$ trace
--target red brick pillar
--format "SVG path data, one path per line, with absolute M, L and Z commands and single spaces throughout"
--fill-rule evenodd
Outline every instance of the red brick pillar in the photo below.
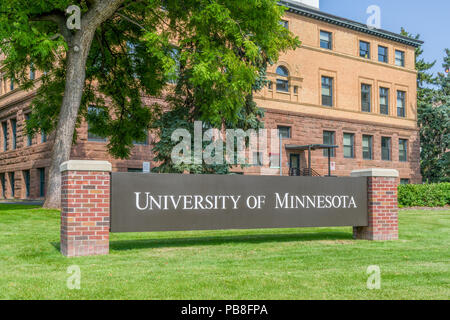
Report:
M 109 254 L 110 204 L 110 181 L 111 163 L 104 161 L 75 161 L 71 160 L 62 164 L 60 169 L 62 174 L 61 195 L 61 218 L 60 245 L 62 254 L 69 257 L 80 256 Z
M 398 212 L 397 191 L 399 174 L 397 170 L 389 169 L 364 169 L 351 172 L 351 177 L 367 177 L 368 189 L 368 211 L 369 225 L 362 227 L 353 227 L 354 238 L 362 240 L 398 240 Z

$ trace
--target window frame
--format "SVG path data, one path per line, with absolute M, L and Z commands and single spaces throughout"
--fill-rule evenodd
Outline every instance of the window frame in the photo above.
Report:
M 290 91 L 290 83 L 289 79 L 290 75 L 289 70 L 284 66 L 281 65 L 277 67 L 276 72 L 277 76 L 276 83 L 276 91 L 278 92 L 285 93 L 289 93 Z M 283 70 L 283 73 L 279 72 L 279 70 Z
M 399 157 L 399 162 L 408 162 L 408 139 L 404 139 L 400 138 L 399 141 L 398 149 Z M 401 151 L 400 146 L 404 146 L 404 150 Z M 404 158 L 402 157 L 403 155 L 404 157 Z
M 327 31 L 323 30 L 320 30 L 319 33 L 319 44 L 320 48 L 330 50 L 334 49 L 333 48 L 333 36 L 332 32 Z M 324 43 L 326 43 L 326 46 L 322 46 L 322 34 L 326 34 L 324 35 L 328 36 L 328 40 L 324 40 Z
M 323 144 L 326 145 L 336 145 L 336 131 L 324 130 L 323 133 Z M 328 158 L 328 151 L 331 151 L 330 156 L 331 158 L 335 158 L 336 156 L 336 151 L 334 148 L 330 150 L 326 149 L 323 150 L 323 156 L 327 158 Z M 325 140 L 326 136 L 326 134 L 330 134 L 331 139 L 331 143 L 327 143 Z
M 359 43 L 359 55 L 361 58 L 370 59 L 371 59 L 371 43 L 363 40 L 360 40 Z M 367 44 L 367 50 L 365 50 L 363 51 L 367 53 L 367 55 L 362 55 L 363 50 L 362 49 L 362 44 Z
M 389 51 L 388 47 L 382 46 L 383 45 L 378 45 L 378 61 L 384 63 L 389 63 Z M 386 54 L 380 54 L 380 49 L 384 49 L 385 53 Z M 383 57 L 383 58 L 381 61 L 380 58 Z
M 406 91 L 398 90 L 397 91 L 397 117 L 406 118 Z M 402 101 L 402 106 L 400 109 L 399 105 L 399 99 L 400 97 L 402 98 L 400 101 Z
M 287 137 L 283 136 L 282 135 L 282 139 L 291 139 L 292 137 L 292 127 L 288 126 L 279 125 L 278 127 L 277 125 L 278 134 L 280 137 L 282 130 L 279 129 L 287 129 L 288 131 L 288 135 Z
M 88 120 L 87 122 L 87 141 L 90 142 L 96 142 L 103 143 L 107 142 L 107 139 L 94 134 L 89 132 L 89 127 L 90 125 Z M 91 110 L 95 109 L 97 113 L 98 112 L 103 108 L 95 106 L 94 105 L 90 105 L 89 107 L 88 105 L 88 114 Z
M 8 151 L 8 142 L 9 138 L 8 131 L 8 125 L 7 121 L 3 121 L 1 124 L 2 129 L 3 141 L 3 150 L 4 152 Z
M 324 106 L 329 107 L 333 107 L 334 105 L 334 92 L 333 88 L 334 84 L 334 78 L 326 76 L 321 76 L 321 105 Z M 325 89 L 329 89 L 330 95 L 325 95 L 324 96 L 323 91 Z M 329 98 L 329 104 L 326 104 L 325 101 L 327 101 L 323 98 L 325 97 Z M 325 79 L 330 80 L 329 84 L 324 83 L 324 80 L 327 80 Z M 323 88 L 325 87 L 323 86 L 327 86 L 328 87 Z
M 385 87 L 380 87 L 379 90 L 379 102 L 380 114 L 385 115 L 389 115 L 389 100 L 390 89 Z M 386 93 L 385 97 L 386 99 L 386 104 L 383 104 L 381 103 L 383 95 L 382 94 L 383 91 L 387 92 Z M 384 114 L 383 110 L 383 106 L 384 107 L 386 108 L 386 112 Z
M 369 113 L 372 112 L 372 85 L 364 83 L 361 83 L 361 111 Z M 363 96 L 366 92 L 363 91 L 364 87 L 365 87 L 369 88 L 368 93 L 368 110 L 364 110 L 365 100 L 364 102 Z
M 392 138 L 390 137 L 381 137 L 381 160 L 384 161 L 392 161 Z M 385 158 L 383 152 L 385 147 L 383 146 L 383 142 L 386 141 L 388 142 L 387 150 L 388 152 L 388 158 Z
M 363 160 L 373 160 L 373 135 L 362 135 L 362 156 Z M 365 138 L 369 138 L 369 145 L 368 147 L 369 157 L 365 157 L 365 149 L 364 142 Z
M 354 159 L 355 157 L 355 134 L 353 133 L 344 133 L 343 136 L 343 148 L 344 158 L 349 159 Z M 351 145 L 347 145 L 345 144 L 346 136 L 350 136 L 351 140 Z M 348 147 L 351 147 L 351 156 L 346 156 L 346 151 Z
M 395 51 L 395 65 L 401 67 L 405 67 L 405 51 L 404 51 L 397 49 Z M 401 59 L 399 60 L 397 57 L 397 53 L 400 53 L 401 55 Z M 400 62 L 400 65 L 399 63 Z

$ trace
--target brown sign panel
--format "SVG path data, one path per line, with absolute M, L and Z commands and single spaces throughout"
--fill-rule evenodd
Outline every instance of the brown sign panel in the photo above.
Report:
M 367 197 L 367 178 L 290 177 L 267 176 L 211 175 L 145 174 L 139 173 L 112 173 L 111 220 L 111 232 L 179 231 L 184 230 L 249 229 L 342 226 L 368 226 Z

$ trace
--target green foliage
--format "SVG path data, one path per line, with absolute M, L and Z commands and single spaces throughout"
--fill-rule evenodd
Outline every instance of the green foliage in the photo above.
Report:
M 419 110 L 418 115 L 418 121 L 420 129 L 421 143 L 421 169 L 424 180 L 428 182 L 446 182 L 450 181 L 450 91 L 450 79 L 448 74 L 439 73 L 437 81 L 438 87 L 434 92 L 432 99 L 432 104 L 427 103 L 426 101 L 422 102 L 422 106 Z M 443 66 L 447 70 L 450 66 L 450 50 L 446 49 L 446 55 Z
M 422 55 L 424 50 L 420 45 L 415 51 L 415 65 L 418 72 L 417 79 L 417 85 L 418 107 L 420 108 L 425 103 L 431 103 L 433 98 L 434 92 L 433 88 L 431 86 L 436 83 L 436 79 L 433 74 L 429 72 L 432 69 L 436 63 L 436 60 L 432 62 L 427 62 L 423 59 Z M 420 41 L 420 34 L 414 35 L 409 33 L 403 28 L 401 28 L 401 35 L 415 39 Z
M 418 118 L 420 128 L 421 144 L 421 168 L 423 179 L 429 182 L 450 182 L 449 152 L 450 146 L 450 105 L 443 105 L 435 106 L 427 105 L 422 108 Z
M 398 186 L 398 203 L 400 207 L 440 207 L 450 205 L 450 183 L 439 183 L 441 184 L 403 185 Z
M 109 139 L 108 148 L 113 157 L 128 158 L 134 141 L 142 140 L 146 132 L 161 113 L 161 103 L 148 106 L 143 103 L 142 95 L 163 98 L 171 91 L 177 74 L 184 78 L 177 87 L 175 95 L 183 95 L 189 103 L 184 105 L 187 109 L 195 105 L 195 118 L 217 126 L 225 122 L 237 124 L 253 87 L 259 76 L 260 67 L 268 61 L 276 61 L 280 51 L 295 47 L 300 43 L 289 31 L 279 25 L 284 9 L 274 0 L 148 0 L 140 1 L 124 0 L 120 8 L 97 29 L 90 49 L 86 67 L 86 84 L 83 90 L 83 98 L 77 121 L 78 125 L 84 120 L 88 120 L 93 133 Z M 17 80 L 24 89 L 29 89 L 35 84 L 28 79 L 28 67 L 32 64 L 36 69 L 49 71 L 44 78 L 32 105 L 32 114 L 27 126 L 28 133 L 33 134 L 42 130 L 48 133 L 54 131 L 58 123 L 60 106 L 65 87 L 65 70 L 68 45 L 53 15 L 64 18 L 64 9 L 72 4 L 79 5 L 84 13 L 92 8 L 94 2 L 83 0 L 75 1 L 63 0 L 51 1 L 39 0 L 28 2 L 17 0 L 2 0 L 0 4 L 0 49 L 7 57 L 3 64 L 8 76 Z M 91 104 L 108 111 L 90 116 L 87 111 Z M 174 56 L 174 47 L 178 53 Z

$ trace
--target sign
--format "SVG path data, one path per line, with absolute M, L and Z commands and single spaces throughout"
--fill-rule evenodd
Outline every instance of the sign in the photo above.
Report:
M 111 190 L 111 232 L 179 231 L 184 230 L 249 229 L 342 226 L 368 226 L 367 195 L 367 178 L 297 177 L 221 175 L 142 174 L 134 173 L 112 173 Z
M 330 165 L 330 169 L 331 171 L 335 171 L 336 169 L 336 162 L 331 162 Z
M 150 162 L 143 162 L 143 173 L 150 173 Z

